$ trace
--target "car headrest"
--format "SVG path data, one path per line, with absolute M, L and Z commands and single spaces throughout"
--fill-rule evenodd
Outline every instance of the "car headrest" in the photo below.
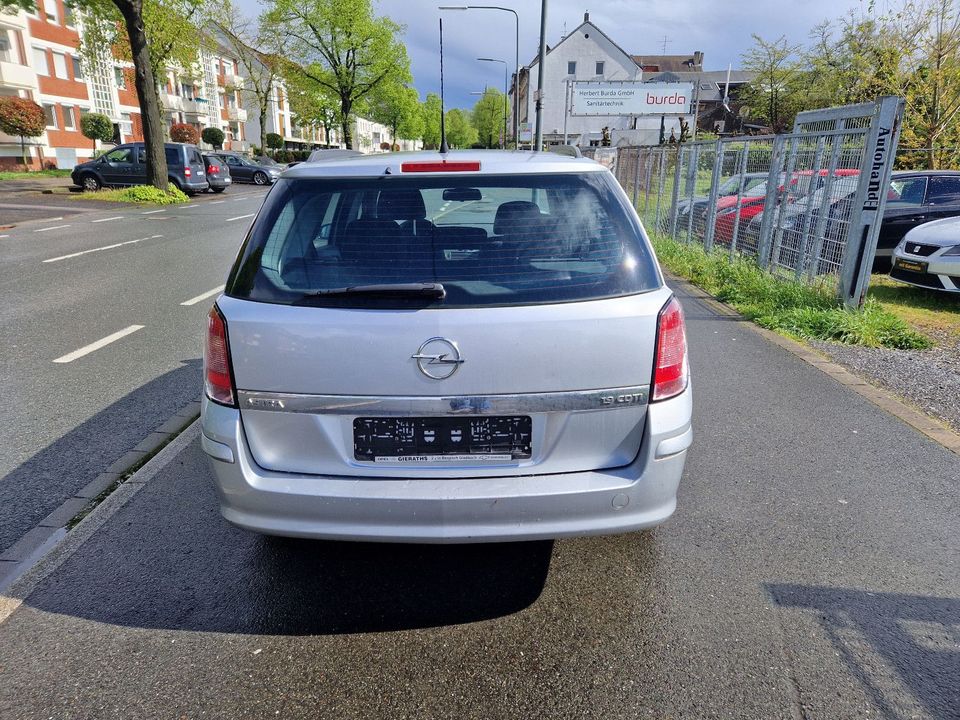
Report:
M 401 230 L 395 221 L 386 219 L 364 219 L 351 222 L 347 225 L 345 234 L 338 243 L 342 260 L 351 261 L 360 261 L 368 258 L 379 251 L 379 255 L 394 253 L 400 239 Z
M 386 219 L 402 221 L 411 220 L 420 220 L 426 218 L 426 211 L 424 201 L 420 191 L 416 189 L 405 190 L 397 189 L 380 192 L 377 204 L 377 216 L 382 219 Z
M 543 216 L 537 203 L 526 201 L 509 201 L 499 205 L 495 217 L 493 231 L 495 235 L 515 234 L 528 231 L 533 228 L 541 227 Z

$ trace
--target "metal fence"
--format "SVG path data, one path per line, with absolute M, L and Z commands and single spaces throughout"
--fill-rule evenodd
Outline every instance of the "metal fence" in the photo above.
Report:
M 720 248 L 732 255 L 754 256 L 761 268 L 802 281 L 832 284 L 847 304 L 859 304 L 865 292 L 887 193 L 878 189 L 888 187 L 903 106 L 900 98 L 883 98 L 874 103 L 800 113 L 792 134 L 724 139 L 675 145 L 591 149 L 587 154 L 610 163 L 617 178 L 632 200 L 648 229 L 685 242 L 699 242 L 707 249 Z

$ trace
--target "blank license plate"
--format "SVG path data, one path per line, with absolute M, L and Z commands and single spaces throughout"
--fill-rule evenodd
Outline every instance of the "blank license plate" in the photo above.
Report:
M 532 422 L 530 416 L 355 418 L 354 423 L 354 456 L 357 461 L 390 463 L 426 464 L 465 461 L 494 462 L 507 462 L 531 457 Z
M 921 273 L 927 273 L 928 263 L 924 262 L 918 262 L 897 258 L 896 263 L 897 267 L 910 271 Z

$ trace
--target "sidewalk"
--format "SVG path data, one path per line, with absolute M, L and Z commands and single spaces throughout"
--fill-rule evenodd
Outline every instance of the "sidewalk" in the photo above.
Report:
M 433 718 L 666 718 L 960 718 L 960 658 L 955 635 L 960 609 L 960 556 L 956 531 L 956 496 L 960 475 L 956 456 L 729 316 L 718 315 L 709 304 L 681 294 L 686 312 L 695 392 L 695 436 L 675 518 L 653 532 L 613 537 L 487 546 L 393 546 L 267 539 L 235 529 L 221 519 L 195 426 L 104 511 L 85 520 L 37 572 L 39 584 L 0 626 L 0 718 L 132 717 Z

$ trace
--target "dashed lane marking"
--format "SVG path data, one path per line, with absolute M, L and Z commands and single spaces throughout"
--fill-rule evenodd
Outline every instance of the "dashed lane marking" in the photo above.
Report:
M 254 217 L 255 213 L 249 213 L 251 214 L 247 214 L 231 218 L 226 219 L 226 222 L 229 222 L 242 219 Z
M 99 223 L 111 221 L 119 220 L 123 219 L 123 216 L 114 216 L 107 218 L 99 219 L 91 221 L 91 223 Z
M 62 364 L 71 362 L 85 356 L 145 327 L 141 325 L 131 325 L 106 337 L 53 360 L 54 363 Z
M 47 227 L 36 229 L 32 232 L 43 232 L 70 227 L 70 224 L 63 224 L 65 225 L 60 225 Z
M 179 304 L 182 306 L 191 306 L 203 301 L 223 291 L 225 287 L 222 285 L 195 297 L 181 303 Z
M 99 252 L 105 250 L 112 249 L 126 245 L 135 244 L 146 240 L 160 238 L 164 236 L 159 234 L 151 236 L 109 245 L 77 252 L 66 255 L 48 259 L 41 262 L 46 263 L 51 263 L 92 253 Z

